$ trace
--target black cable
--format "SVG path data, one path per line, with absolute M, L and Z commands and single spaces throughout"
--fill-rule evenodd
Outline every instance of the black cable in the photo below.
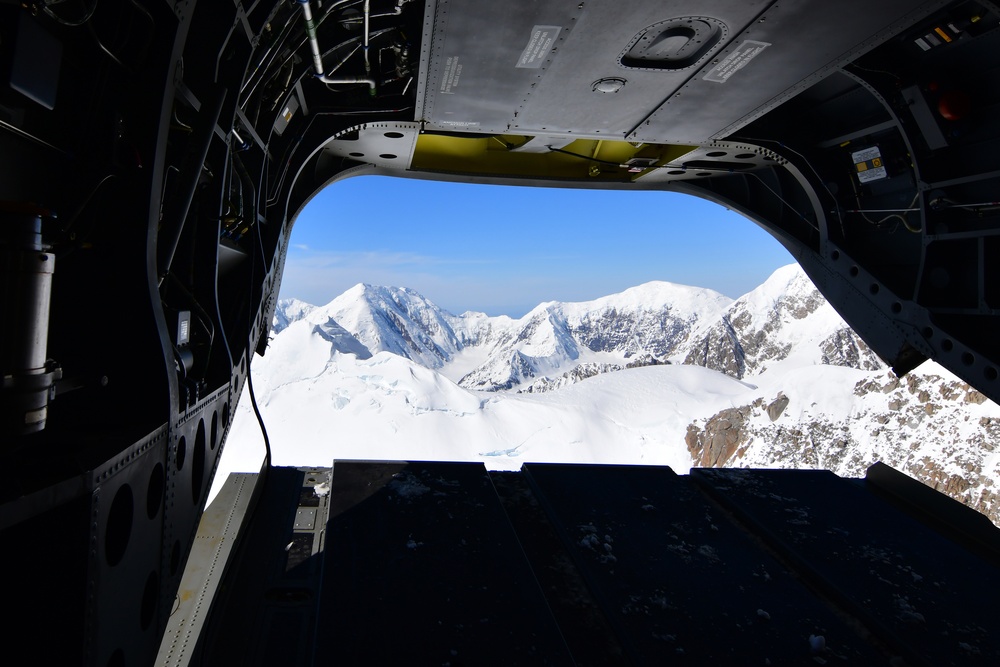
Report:
M 978 214 L 988 211 L 997 210 L 1000 206 L 1000 201 L 993 201 L 974 203 L 958 203 L 943 197 L 941 197 L 931 202 L 931 209 L 950 209 L 957 208 Z
M 87 9 L 82 17 L 73 21 L 66 20 L 58 15 L 50 9 L 50 5 L 55 4 L 62 4 L 63 0 L 55 1 L 49 0 L 48 2 L 43 1 L 42 8 L 43 12 L 62 25 L 70 27 L 78 27 L 83 25 L 91 19 L 96 9 L 99 0 L 94 0 L 93 4 Z
M 104 183 L 117 175 L 113 172 L 107 174 L 92 188 L 90 192 L 60 232 L 64 235 L 69 235 L 73 227 L 82 213 L 87 207 L 94 196 Z
M 765 181 L 755 174 L 751 172 L 734 172 L 734 170 L 723 168 L 704 168 L 700 166 L 695 171 L 723 171 L 729 173 L 744 173 L 755 178 L 773 195 L 783 204 L 797 215 L 814 229 L 819 232 L 817 227 L 804 215 L 789 203 L 770 187 Z M 610 161 L 593 158 L 556 148 L 551 146 L 546 146 L 552 151 L 569 155 L 579 158 L 605 164 L 621 167 L 622 165 Z M 646 167 L 646 169 L 686 169 L 686 167 L 669 165 L 654 166 Z
M 303 137 L 307 134 L 316 118 L 323 116 L 365 116 L 386 113 L 399 113 L 412 109 L 413 105 L 395 109 L 327 111 L 316 111 L 311 114 L 308 123 L 302 131 L 290 144 L 286 149 L 285 158 L 278 164 L 284 164 L 283 169 L 277 183 L 275 184 L 273 192 L 269 194 L 265 202 L 265 206 L 271 206 L 275 204 L 279 196 L 292 159 L 302 141 Z M 267 163 L 269 165 L 271 161 L 269 159 Z
M 561 149 L 549 145 L 545 147 L 554 152 L 564 154 L 584 160 L 595 162 L 620 168 L 628 168 L 628 165 L 623 165 L 622 163 L 610 161 L 584 155 Z M 726 173 L 743 173 L 730 168 L 720 167 L 705 167 L 699 165 L 697 168 L 691 167 L 691 171 L 712 171 Z M 666 164 L 664 165 L 653 165 L 642 167 L 643 171 L 647 170 L 658 169 L 683 170 L 686 171 L 690 168 L 683 165 L 676 165 Z
M 108 48 L 104 44 L 99 37 L 92 23 L 88 23 L 88 29 L 97 45 L 103 52 L 123 69 L 130 73 L 134 74 L 138 72 L 147 54 L 149 46 L 152 40 L 152 35 L 155 28 L 155 21 L 152 15 L 146 8 L 141 6 L 136 0 L 129 0 L 132 5 L 148 19 L 150 26 L 149 32 L 138 57 L 130 59 L 140 64 L 133 68 L 128 66 Z
M 792 211 L 815 230 L 819 231 L 818 227 L 811 222 L 808 218 L 788 202 L 778 193 L 769 186 L 765 181 L 755 174 L 751 172 L 747 172 L 747 176 L 752 176 L 758 180 L 764 188 L 768 190 L 773 195 L 783 204 Z
M 855 62 L 849 63 L 844 67 L 851 69 L 855 69 L 867 72 L 882 74 L 889 76 L 896 80 L 898 86 L 902 84 L 902 79 L 894 73 L 884 70 L 869 68 L 859 65 Z
M 284 44 L 297 20 L 297 16 L 295 12 L 299 7 L 297 2 L 277 37 L 271 42 L 255 68 L 247 75 L 246 80 L 240 90 L 240 96 L 244 94 L 263 67 L 264 73 L 268 70 Z M 282 5 L 277 3 L 271 14 L 267 21 L 268 26 Z M 244 98 L 243 103 L 253 93 L 260 81 L 253 83 L 253 87 L 248 95 Z
M 771 143 L 776 144 L 781 148 L 789 151 L 799 157 L 812 172 L 816 178 L 818 183 L 823 187 L 834 204 L 836 213 L 840 224 L 842 236 L 846 239 L 846 231 L 841 213 L 840 203 L 834 195 L 818 172 L 812 165 L 812 164 L 803 154 L 788 146 L 783 142 L 778 140 L 740 137 L 736 140 L 752 143 Z
M 549 145 L 545 147 L 554 152 L 559 153 L 585 160 L 607 165 L 613 166 L 620 169 L 622 167 L 621 163 L 605 160 L 568 151 Z
M 890 214 L 876 221 L 873 220 L 867 216 L 867 211 L 862 208 L 861 200 L 855 180 L 852 176 L 850 180 L 857 207 L 857 210 L 847 212 L 853 212 L 861 215 L 864 220 L 873 226 L 880 229 L 890 220 L 895 219 L 902 223 L 905 228 L 912 233 L 919 233 L 923 230 L 919 227 L 912 227 L 905 215 L 913 210 L 919 211 L 922 209 L 911 209 L 919 198 L 919 192 L 918 190 L 907 208 L 912 210 L 902 210 L 898 212 L 889 212 Z M 898 224 L 889 231 L 890 235 L 895 232 L 898 227 Z
M 264 464 L 264 468 L 270 469 L 272 466 L 271 447 L 265 424 L 256 401 L 252 378 L 252 371 L 248 365 L 247 379 L 247 383 L 251 400 L 251 404 L 259 424 L 264 442 L 266 451 Z M 249 357 L 252 353 L 248 347 L 247 353 Z
M 257 232 L 258 245 L 251 244 L 253 248 L 250 260 L 250 279 L 248 283 L 249 294 L 247 307 L 248 323 L 247 347 L 246 351 L 247 359 L 247 382 L 252 406 L 260 427 L 265 446 L 265 456 L 264 469 L 270 469 L 272 459 L 270 442 L 265 424 L 257 403 L 253 386 L 252 375 L 252 356 L 254 352 L 252 347 L 253 313 L 254 276 L 257 257 L 257 249 L 259 245 L 261 262 L 264 262 L 264 251 L 260 227 L 257 223 L 257 193 L 249 174 L 238 155 L 232 152 L 231 160 L 242 182 L 248 185 L 250 190 L 249 196 L 251 204 L 252 226 Z M 263 284 L 261 290 L 261 306 L 263 306 Z
M 27 140 L 60 153 L 67 157 L 71 157 L 68 152 L 40 138 L 25 131 L 17 126 L 0 119 L 0 129 L 7 130 L 23 139 Z

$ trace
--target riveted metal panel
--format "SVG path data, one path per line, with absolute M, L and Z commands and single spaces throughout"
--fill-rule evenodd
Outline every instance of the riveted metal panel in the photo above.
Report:
M 394 122 L 369 123 L 340 133 L 324 146 L 322 159 L 354 160 L 389 169 L 404 169 L 410 166 L 420 131 L 420 123 Z
M 813 4 L 775 3 L 748 25 L 681 87 L 669 93 L 655 111 L 636 125 L 628 138 L 646 142 L 697 143 L 727 136 L 827 76 L 838 67 L 877 45 L 939 6 L 940 2 L 926 3 L 915 10 L 908 0 L 889 0 L 877 3 L 853 0 L 849 2 Z
M 707 2 L 650 3 L 646 2 L 604 3 L 587 3 L 572 33 L 559 48 L 550 68 L 525 97 L 512 128 L 516 133 L 555 132 L 598 138 L 609 135 L 622 139 L 672 92 L 682 86 L 698 69 L 698 63 L 704 62 L 720 49 L 748 22 L 767 6 L 768 2 L 736 2 L 716 0 Z M 720 26 L 720 39 L 688 66 L 676 69 L 627 67 L 629 53 L 637 41 L 647 37 L 652 41 L 659 25 L 673 25 L 677 22 L 705 22 Z M 617 92 L 604 93 L 594 89 L 600 77 L 619 77 L 625 81 Z
M 624 136 L 697 71 L 697 65 L 725 46 L 727 40 L 768 6 L 767 1 L 743 2 L 724 0 L 653 3 L 630 0 L 614 3 L 589 3 L 574 1 L 539 6 L 533 11 L 515 10 L 505 3 L 459 5 L 447 2 L 436 2 L 433 31 L 435 44 L 426 55 L 422 115 L 429 129 L 471 132 L 509 132 L 521 134 L 560 134 L 589 137 Z M 622 62 L 644 36 L 656 34 L 655 26 L 696 19 L 719 26 L 721 38 L 688 66 L 675 68 L 625 66 Z M 624 82 L 608 93 L 598 82 L 609 78 Z M 551 48 L 543 55 L 537 49 L 551 40 Z

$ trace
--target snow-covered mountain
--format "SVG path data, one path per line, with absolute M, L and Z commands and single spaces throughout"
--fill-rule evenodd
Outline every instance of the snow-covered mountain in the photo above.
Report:
M 758 375 L 779 362 L 792 366 L 831 365 L 879 371 L 887 367 L 850 328 L 829 304 L 798 265 L 789 265 L 778 270 L 759 287 L 736 300 L 710 329 L 697 334 L 683 359 L 683 363 L 700 365 L 720 371 L 737 378 Z
M 322 308 L 293 300 L 280 302 L 273 321 L 275 334 L 299 318 L 321 326 L 340 325 L 371 353 L 387 351 L 443 372 L 464 387 L 482 390 L 544 391 L 603 372 L 667 361 L 704 366 L 740 378 L 756 376 L 778 363 L 788 366 L 824 364 L 880 371 L 886 366 L 842 320 L 796 264 L 780 268 L 761 286 L 735 301 L 713 291 L 664 282 L 652 282 L 594 301 L 573 303 L 544 302 L 520 319 L 469 312 L 455 317 L 412 290 L 358 284 Z
M 732 301 L 714 291 L 663 282 L 651 282 L 614 295 L 587 302 L 571 303 L 551 302 L 541 304 L 505 330 L 491 329 L 490 351 L 486 361 L 460 379 L 461 386 L 492 391 L 507 389 L 540 378 L 555 378 L 572 371 L 581 364 L 617 364 L 623 366 L 636 355 L 663 360 L 682 347 L 700 324 L 714 320 Z
M 453 316 L 411 290 L 358 285 L 322 308 L 292 301 L 280 303 L 268 352 L 252 364 L 258 394 L 278 465 L 327 465 L 335 458 L 478 460 L 495 469 L 517 469 L 523 461 L 548 461 L 664 464 L 682 473 L 693 466 L 820 467 L 845 476 L 862 476 L 868 466 L 880 460 L 955 497 L 1000 523 L 1000 450 L 1000 408 L 943 369 L 929 362 L 902 379 L 896 378 L 834 312 L 797 266 L 781 268 L 759 288 L 734 301 L 710 291 L 655 282 L 587 303 L 543 303 L 519 320 L 474 313 Z M 241 402 L 217 483 L 227 470 L 254 470 L 261 458 L 245 450 L 259 435 L 247 400 Z
M 284 330 L 291 323 L 304 318 L 310 312 L 316 308 L 316 306 L 294 298 L 289 299 L 283 299 L 278 301 L 272 323 L 272 333 L 277 334 Z
M 358 284 L 342 294 L 325 306 L 302 310 L 301 318 L 319 326 L 333 321 L 351 335 L 372 354 L 384 351 L 409 359 L 429 368 L 439 368 L 464 347 L 451 326 L 455 318 L 416 292 L 408 288 L 386 287 Z
M 622 368 L 637 357 L 649 359 L 651 363 L 675 354 L 685 346 L 693 332 L 716 320 L 733 301 L 714 291 L 663 282 L 651 282 L 614 295 L 587 302 L 572 303 L 550 302 L 541 304 L 518 320 L 472 312 L 453 316 L 410 289 L 357 285 L 323 307 L 311 307 L 298 301 L 279 303 L 273 327 L 276 333 L 298 318 L 317 324 L 333 321 L 345 329 L 372 353 L 387 351 L 431 368 L 443 368 L 458 360 L 450 369 L 461 368 L 461 373 L 450 372 L 463 387 L 492 391 L 503 390 L 540 379 L 556 379 L 583 364 L 602 364 Z

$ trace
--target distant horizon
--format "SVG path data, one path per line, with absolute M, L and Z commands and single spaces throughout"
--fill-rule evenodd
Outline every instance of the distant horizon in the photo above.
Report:
M 463 311 L 453 311 L 442 306 L 436 299 L 420 290 L 407 285 L 385 285 L 362 282 L 358 282 L 331 297 L 319 302 L 309 301 L 294 295 L 281 295 L 279 301 L 295 300 L 316 307 L 324 307 L 358 285 L 364 285 L 377 288 L 398 289 L 407 289 L 415 292 L 441 309 L 453 315 L 461 315 L 467 312 L 481 313 L 485 311 L 474 309 L 467 309 Z M 526 314 L 544 303 L 585 303 L 620 294 L 626 291 L 654 283 L 663 283 L 713 291 L 735 301 L 765 283 L 766 279 L 746 292 L 734 298 L 710 288 L 671 281 L 654 279 L 635 285 L 630 286 L 620 291 L 599 295 L 593 298 L 580 300 L 566 301 L 555 299 L 548 299 L 540 301 L 529 308 L 523 313 Z M 775 272 L 783 267 L 798 263 L 792 261 L 787 264 L 775 268 Z M 516 317 L 508 315 L 514 319 L 519 319 L 524 315 Z M 498 316 L 485 313 L 492 317 Z M 499 315 L 507 315 L 506 312 Z
M 735 299 L 757 287 L 775 270 L 795 259 L 763 229 L 735 212 L 708 201 L 670 191 L 632 192 L 479 185 L 398 178 L 387 184 L 388 177 L 365 176 L 347 179 L 323 190 L 304 208 L 293 227 L 279 298 L 295 298 L 314 305 L 324 305 L 358 283 L 411 288 L 454 315 L 469 311 L 520 318 L 540 303 L 589 301 L 649 282 L 661 281 L 710 289 Z

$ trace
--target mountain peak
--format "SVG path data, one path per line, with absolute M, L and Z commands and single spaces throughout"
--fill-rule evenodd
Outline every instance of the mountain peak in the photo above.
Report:
M 460 384 L 466 387 L 493 391 L 512 388 L 516 384 L 554 375 L 560 376 L 581 364 L 624 365 L 637 355 L 662 360 L 680 350 L 694 330 L 718 318 L 732 300 L 714 291 L 661 281 L 653 281 L 614 294 L 583 302 L 550 301 L 541 303 L 519 320 L 479 319 L 469 326 L 469 343 L 490 349 L 485 361 L 461 377 Z
M 274 316 L 272 320 L 272 330 L 276 334 L 288 327 L 291 323 L 304 318 L 317 307 L 295 298 L 280 299 L 276 304 Z
M 385 351 L 405 357 L 431 368 L 438 368 L 463 346 L 449 324 L 450 315 L 412 289 L 403 287 L 391 287 L 358 283 L 309 316 L 317 324 L 331 320 L 343 328 L 374 354 L 380 351 Z
M 756 375 L 794 355 L 799 366 L 820 364 L 846 366 L 869 370 L 884 369 L 884 364 L 846 324 L 824 298 L 798 264 L 791 264 L 778 269 L 761 285 L 733 302 L 722 317 L 712 328 L 698 336 L 684 359 L 684 363 L 703 365 L 739 378 Z
M 839 365 L 878 370 L 884 365 L 833 310 L 796 263 L 778 268 L 763 284 L 735 301 L 713 290 L 664 281 L 651 281 L 594 300 L 577 302 L 546 301 L 521 318 L 491 317 L 473 311 L 457 317 L 443 310 L 411 288 L 357 283 L 321 309 L 291 299 L 280 311 L 287 317 L 307 317 L 314 325 L 340 326 L 373 354 L 386 350 L 433 369 L 449 366 L 466 347 L 472 349 L 450 373 L 465 387 L 494 391 L 553 375 L 560 376 L 581 364 L 624 365 L 637 358 L 682 361 L 719 370 L 739 378 L 758 374 L 794 353 L 802 363 Z

